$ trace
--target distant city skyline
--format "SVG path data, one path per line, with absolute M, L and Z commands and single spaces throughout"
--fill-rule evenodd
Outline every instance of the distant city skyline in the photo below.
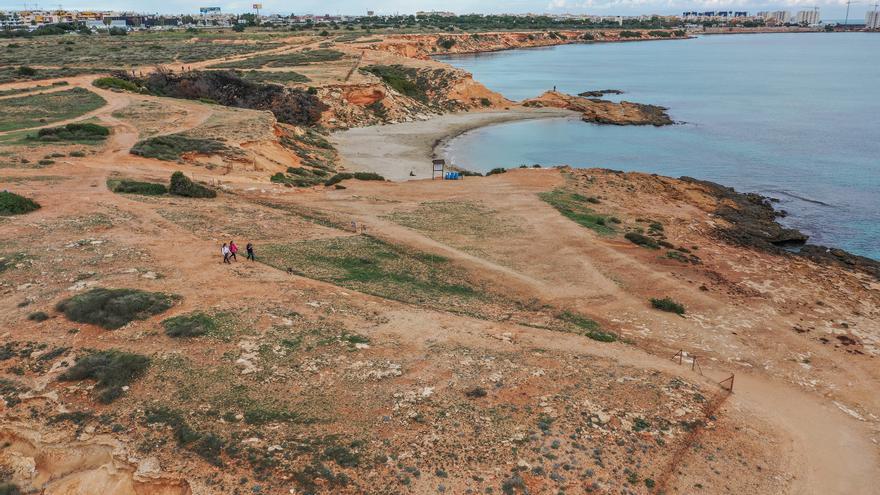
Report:
M 262 14 L 284 14 L 295 13 L 364 15 L 369 9 L 378 15 L 405 14 L 433 10 L 454 12 L 458 14 L 475 13 L 486 14 L 509 13 L 543 13 L 558 14 L 565 13 L 607 15 L 640 15 L 645 14 L 678 15 L 685 11 L 747 10 L 751 13 L 768 10 L 786 10 L 795 13 L 801 10 L 810 10 L 815 6 L 820 8 L 822 20 L 843 19 L 846 9 L 846 0 L 792 0 L 767 2 L 760 0 L 734 0 L 727 2 L 720 0 L 685 1 L 675 0 L 505 0 L 488 2 L 477 0 L 421 0 L 416 2 L 400 0 L 303 0 L 295 3 L 275 0 L 262 0 Z M 0 0 L 0 10 L 20 10 L 24 8 L 57 9 L 59 5 L 68 10 L 125 10 L 173 14 L 198 13 L 200 7 L 220 7 L 223 12 L 238 13 L 251 11 L 252 1 L 181 0 L 177 1 L 137 0 L 79 0 L 66 2 L 62 0 L 22 1 Z M 874 0 L 863 0 L 850 5 L 850 19 L 864 18 L 865 12 L 874 9 Z

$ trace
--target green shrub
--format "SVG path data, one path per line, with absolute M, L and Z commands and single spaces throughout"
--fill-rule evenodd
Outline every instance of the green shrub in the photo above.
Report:
M 617 336 L 615 334 L 608 332 L 596 330 L 586 332 L 586 336 L 593 340 L 604 342 L 613 342 L 617 340 Z
M 203 335 L 216 329 L 217 325 L 215 321 L 210 316 L 200 312 L 197 312 L 173 317 L 163 320 L 162 324 L 165 329 L 166 334 L 171 337 L 193 337 Z
M 33 312 L 29 314 L 27 318 L 32 321 L 41 322 L 45 321 L 49 319 L 49 315 L 42 311 L 36 311 L 38 312 Z
M 499 174 L 506 173 L 506 169 L 502 167 L 497 167 L 499 168 L 494 168 L 487 172 L 486 175 L 487 176 Z
M 352 175 L 354 175 L 354 179 L 358 180 L 367 181 L 384 181 L 385 179 L 384 177 L 376 173 L 372 172 L 356 172 Z
M 0 485 L 0 495 L 23 495 L 20 489 L 16 484 L 6 482 L 2 482 Z
M 325 458 L 333 460 L 338 465 L 342 467 L 348 467 L 352 468 L 357 467 L 360 463 L 360 455 L 351 449 L 357 447 L 359 443 L 355 442 L 350 447 L 339 445 L 333 445 L 326 448 L 323 453 Z
M 133 289 L 115 289 L 95 288 L 62 301 L 56 305 L 56 309 L 61 312 L 69 319 L 76 322 L 94 324 L 107 329 L 116 329 L 134 320 L 142 320 L 154 315 L 161 313 L 172 307 L 174 298 L 164 293 L 150 292 Z
M 216 191 L 201 185 L 193 182 L 180 171 L 177 171 L 172 174 L 170 183 L 169 192 L 173 195 L 196 198 L 212 198 L 216 197 Z
M 0 191 L 0 216 L 5 216 L 23 214 L 31 212 L 40 208 L 40 205 L 36 202 L 30 199 L 8 191 Z
M 579 333 L 586 336 L 591 339 L 602 342 L 613 342 L 617 340 L 617 336 L 613 333 L 601 330 L 598 323 L 591 319 L 570 311 L 565 311 L 556 316 L 561 320 L 577 327 Z
M 25 77 L 32 77 L 37 74 L 37 70 L 31 67 L 27 66 L 19 66 L 16 70 L 17 75 Z
M 165 195 L 168 191 L 166 186 L 162 184 L 147 182 L 128 180 L 113 180 L 111 179 L 106 182 L 108 187 L 112 192 L 121 193 L 148 195 Z
M 652 298 L 650 300 L 652 307 L 663 311 L 675 313 L 681 315 L 685 314 L 685 307 L 681 304 L 667 297 L 662 299 Z
M 93 123 L 72 123 L 66 125 L 57 127 L 40 129 L 36 135 L 30 135 L 26 138 L 30 140 L 49 141 L 100 141 L 106 139 L 110 132 L 109 128 Z
M 147 158 L 153 158 L 166 161 L 177 161 L 186 153 L 213 154 L 224 152 L 228 149 L 223 143 L 214 139 L 194 138 L 176 134 L 172 135 L 158 136 L 137 142 L 131 149 L 130 153 Z
M 81 158 L 86 156 L 86 153 L 83 151 L 77 150 L 69 152 L 69 156 L 72 157 Z
M 150 424 L 164 424 L 170 427 L 177 444 L 194 452 L 213 465 L 222 467 L 223 463 L 221 456 L 226 443 L 219 437 L 212 433 L 203 433 L 195 430 L 189 426 L 181 413 L 164 406 L 148 408 L 145 413 L 145 423 Z
M 456 40 L 452 38 L 442 38 L 437 41 L 437 45 L 438 45 L 442 48 L 448 50 L 452 48 L 456 43 Z
M 619 37 L 622 38 L 640 38 L 642 37 L 641 32 L 624 30 L 619 33 Z
M 539 193 L 539 197 L 559 211 L 562 215 L 583 226 L 591 229 L 602 235 L 610 235 L 616 233 L 610 218 L 596 212 L 588 205 L 599 202 L 597 198 L 589 197 L 560 188 L 552 191 Z
M 332 186 L 344 180 L 353 179 L 365 181 L 370 181 L 374 180 L 385 181 L 384 177 L 373 172 L 363 172 L 347 173 L 337 173 L 325 182 L 325 186 Z
M 653 249 L 659 249 L 659 244 L 653 239 L 641 234 L 634 232 L 626 233 L 624 237 L 631 242 L 642 247 Z
M 108 350 L 104 351 L 94 351 L 89 354 L 78 359 L 75 365 L 59 376 L 59 381 L 77 381 L 87 379 L 94 379 L 97 383 L 96 388 L 99 400 L 103 403 L 109 403 L 121 396 L 123 389 L 145 373 L 150 364 L 149 358 L 145 356 L 116 350 Z
M 399 65 L 374 65 L 362 68 L 362 70 L 377 76 L 386 84 L 401 94 L 413 98 L 422 102 L 427 102 L 427 95 L 424 89 L 418 84 L 417 73 L 415 69 Z
M 102 77 L 95 80 L 92 84 L 96 87 L 104 89 L 116 89 L 133 92 L 143 92 L 142 88 L 133 82 L 115 77 Z

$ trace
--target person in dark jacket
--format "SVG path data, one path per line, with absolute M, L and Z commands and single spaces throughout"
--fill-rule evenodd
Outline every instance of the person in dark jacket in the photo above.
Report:
M 252 243 L 247 243 L 246 248 L 247 255 L 247 259 L 250 259 L 251 261 L 255 261 L 255 257 L 253 245 Z

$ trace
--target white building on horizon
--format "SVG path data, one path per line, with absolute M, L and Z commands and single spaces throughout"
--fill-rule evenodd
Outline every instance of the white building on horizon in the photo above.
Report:
M 875 10 L 873 11 L 867 11 L 865 19 L 866 29 L 880 29 L 880 11 Z
M 806 24 L 810 26 L 818 25 L 820 21 L 819 17 L 819 13 L 818 9 L 814 9 L 810 10 L 804 10 L 797 12 L 795 22 L 798 24 Z
M 791 18 L 790 12 L 786 11 L 775 11 L 771 12 L 766 12 L 764 18 L 767 20 L 773 20 L 779 23 L 787 23 Z

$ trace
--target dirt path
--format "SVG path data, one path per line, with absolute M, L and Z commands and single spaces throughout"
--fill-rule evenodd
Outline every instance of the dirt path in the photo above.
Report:
M 411 334 L 411 338 L 468 338 L 468 331 L 481 335 L 510 331 L 523 348 L 542 347 L 613 359 L 624 365 L 657 370 L 710 386 L 735 371 L 735 391 L 724 407 L 745 411 L 766 420 L 791 443 L 791 494 L 876 493 L 880 483 L 880 456 L 868 423 L 857 420 L 827 400 L 760 372 L 745 373 L 735 365 L 743 348 L 733 331 L 748 326 L 782 329 L 783 320 L 727 305 L 721 295 L 706 295 L 687 280 L 655 266 L 638 248 L 617 240 L 604 239 L 562 217 L 555 209 L 537 199 L 535 194 L 561 185 L 560 174 L 532 172 L 528 175 L 445 183 L 415 181 L 405 184 L 351 184 L 345 192 L 305 193 L 294 202 L 339 212 L 368 225 L 372 234 L 422 250 L 442 254 L 481 278 L 522 297 L 576 310 L 626 327 L 662 333 L 672 345 L 712 349 L 720 359 L 704 363 L 704 378 L 658 353 L 623 344 L 602 344 L 580 337 L 506 323 L 495 323 L 412 307 L 387 313 L 389 320 L 380 329 Z M 103 184 L 110 172 L 166 176 L 180 165 L 132 156 L 129 151 L 139 137 L 137 128 L 112 114 L 137 100 L 165 101 L 159 98 L 102 90 L 90 85 L 97 75 L 70 78 L 70 85 L 59 88 L 82 87 L 101 95 L 108 104 L 88 114 L 44 127 L 97 118 L 115 129 L 103 151 L 65 172 L 72 178 L 64 195 L 73 198 L 68 205 L 56 196 L 47 197 L 44 210 L 68 214 L 90 210 L 98 203 L 110 203 L 133 216 L 131 232 L 113 234 L 123 243 L 132 243 L 149 252 L 157 269 L 176 272 L 175 290 L 187 299 L 206 302 L 205 287 L 232 286 L 233 294 L 259 293 L 267 284 L 295 280 L 300 286 L 328 288 L 329 284 L 295 278 L 263 265 L 237 265 L 231 270 L 218 263 L 215 240 L 207 240 L 158 214 L 155 205 L 111 193 Z M 493 259 L 468 253 L 465 249 L 399 225 L 383 217 L 392 207 L 366 207 L 362 197 L 368 195 L 416 203 L 436 199 L 471 199 L 518 219 L 520 230 L 503 237 L 480 239 L 485 249 L 499 256 Z M 384 162 L 390 178 L 408 178 L 408 171 L 424 163 L 439 136 L 449 134 L 449 121 L 407 124 L 409 130 L 358 129 L 360 142 L 345 158 L 353 169 L 371 169 Z M 655 312 L 646 305 L 647 294 L 670 294 L 686 299 L 695 309 L 686 319 Z M 213 115 L 210 106 L 176 99 L 173 103 L 187 111 L 182 121 L 160 133 L 182 132 L 202 124 Z M 449 117 L 462 129 L 511 116 L 486 114 Z M 301 50 L 307 44 L 187 65 L 197 68 L 256 55 Z M 387 139 L 391 146 L 375 151 L 375 139 Z M 409 131 L 416 126 L 435 127 L 431 133 Z M 376 299 L 347 290 L 362 301 Z M 740 320 L 738 327 L 724 320 L 728 317 Z
M 517 181 L 517 194 L 513 194 L 504 179 L 465 182 L 446 187 L 426 181 L 409 182 L 404 193 L 399 185 L 387 185 L 385 194 L 372 188 L 372 194 L 418 201 L 479 197 L 483 203 L 496 210 L 519 215 L 526 223 L 518 234 L 500 239 L 484 238 L 481 245 L 492 252 L 503 252 L 511 263 L 501 264 L 471 254 L 386 220 L 381 213 L 372 213 L 359 201 L 349 203 L 341 199 L 330 202 L 314 202 L 312 206 L 340 211 L 368 225 L 372 234 L 425 251 L 440 254 L 466 267 L 480 279 L 491 280 L 495 287 L 505 287 L 508 293 L 564 307 L 575 306 L 584 313 L 608 319 L 608 315 L 629 313 L 629 318 L 649 326 L 674 326 L 690 340 L 681 342 L 683 348 L 695 343 L 699 346 L 716 349 L 722 355 L 737 356 L 737 338 L 728 331 L 707 331 L 705 322 L 699 317 L 684 319 L 650 310 L 640 294 L 643 290 L 672 294 L 703 302 L 706 314 L 729 311 L 721 304 L 692 285 L 621 253 L 638 248 L 618 241 L 604 241 L 586 229 L 576 226 L 527 191 L 534 185 L 536 191 L 551 189 L 558 176 L 543 178 L 534 173 L 537 178 Z M 791 461 L 794 482 L 790 494 L 869 493 L 865 487 L 880 486 L 880 457 L 868 424 L 856 420 L 825 400 L 768 376 L 749 373 L 718 360 L 702 364 L 704 371 L 715 383 L 736 372 L 736 391 L 727 406 L 748 411 L 767 421 L 792 442 Z M 582 339 L 545 335 L 538 342 L 553 342 L 563 347 L 615 359 L 626 365 L 656 369 L 694 380 L 694 374 L 666 359 L 633 347 L 618 345 L 596 345 Z M 520 330 L 519 334 L 544 332 L 530 328 Z M 762 321 L 763 325 L 774 326 L 772 319 Z M 509 246 L 517 246 L 514 251 L 504 249 Z

